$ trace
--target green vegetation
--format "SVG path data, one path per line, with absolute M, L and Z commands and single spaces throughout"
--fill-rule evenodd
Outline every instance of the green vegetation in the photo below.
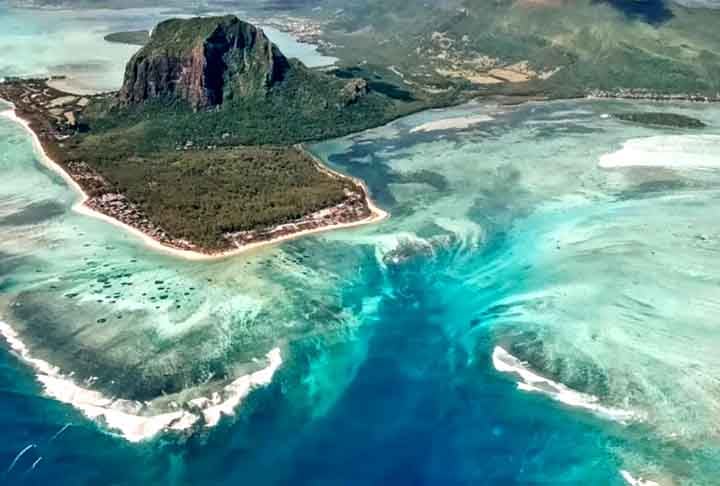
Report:
M 341 0 L 322 0 L 323 9 L 306 8 L 301 13 L 321 26 L 323 40 L 334 46 L 328 51 L 351 65 L 365 62 L 370 66 L 394 66 L 402 73 L 405 81 L 436 89 L 453 87 L 482 94 L 511 93 L 543 94 L 552 97 L 583 95 L 592 90 L 604 90 L 613 93 L 622 90 L 649 91 L 660 94 L 699 94 L 716 97 L 720 91 L 720 38 L 717 34 L 720 13 L 718 9 L 688 8 L 672 2 L 621 2 L 537 0 L 449 0 L 429 3 L 418 0 L 366 0 L 351 3 Z M 468 73 L 486 73 L 493 67 L 507 67 L 523 61 L 537 74 L 526 81 L 491 84 L 474 83 Z M 291 15 L 302 15 L 296 9 Z
M 171 19 L 159 23 L 153 32 L 152 41 L 144 51 L 147 56 L 159 52 L 179 56 L 189 53 L 193 48 L 207 40 L 219 26 L 235 20 L 235 16 L 229 15 L 222 17 L 195 17 L 190 23 L 185 19 Z
M 175 240 L 186 240 L 207 250 L 225 249 L 229 243 L 223 235 L 241 231 L 263 230 L 302 218 L 310 213 L 343 203 L 357 187 L 353 182 L 319 171 L 313 159 L 294 147 L 297 143 L 340 136 L 385 123 L 400 116 L 432 105 L 426 98 L 376 79 L 370 83 L 346 73 L 330 74 L 311 70 L 298 61 L 286 59 L 255 30 L 231 17 L 164 21 L 155 30 L 151 41 L 129 62 L 124 89 L 117 95 L 95 97 L 79 116 L 76 134 L 63 142 L 61 156 L 65 164 L 85 164 L 106 183 L 87 187 L 93 197 L 121 193 L 149 220 Z M 211 77 L 206 69 L 184 79 L 185 66 L 214 66 Z M 190 103 L 200 95 L 213 102 L 205 107 Z M 223 93 L 218 96 L 206 95 L 211 88 Z M 199 86 L 191 80 L 208 75 Z M 278 65 L 284 70 L 276 77 Z
M 347 106 L 347 100 L 342 91 L 346 81 L 308 70 L 293 70 L 285 80 L 267 93 L 235 99 L 225 103 L 217 109 L 195 112 L 183 102 L 169 99 L 155 100 L 138 107 L 125 107 L 114 104 L 112 99 L 93 103 L 84 114 L 83 121 L 99 146 L 127 147 L 141 152 L 172 149 L 189 145 L 194 146 L 285 145 L 340 136 L 384 123 L 394 118 L 427 106 L 427 102 L 399 102 L 379 93 L 371 92 Z M 321 84 L 316 81 L 318 76 L 325 78 Z
M 157 223 L 174 238 L 185 239 L 207 249 L 220 249 L 228 244 L 223 237 L 225 233 L 258 229 L 289 222 L 320 209 L 336 205 L 345 199 L 345 190 L 352 185 L 346 181 L 331 178 L 316 169 L 314 161 L 296 149 L 285 147 L 245 147 L 227 149 L 188 151 L 161 151 L 142 154 L 112 154 L 107 149 L 98 151 L 98 157 L 93 158 L 93 166 L 114 186 L 113 190 L 122 193 L 137 205 L 150 220 Z M 79 146 L 84 150 L 98 150 L 98 146 L 94 143 L 103 139 L 90 138 Z
M 620 113 L 612 115 L 616 118 L 621 120 L 646 125 L 696 129 L 706 127 L 706 124 L 700 120 L 683 115 L 671 113 L 633 112 L 635 113 Z

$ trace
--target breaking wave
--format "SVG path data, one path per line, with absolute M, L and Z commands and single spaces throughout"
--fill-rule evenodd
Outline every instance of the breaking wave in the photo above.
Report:
M 660 486 L 659 483 L 649 480 L 644 479 L 641 477 L 636 478 L 632 476 L 629 472 L 625 470 L 620 471 L 622 477 L 628 485 L 633 486 Z
M 668 135 L 629 139 L 624 142 L 620 150 L 603 155 L 599 159 L 598 166 L 602 168 L 645 167 L 658 167 L 678 169 L 720 168 L 720 135 Z
M 618 408 L 605 406 L 599 403 L 598 397 L 571 389 L 564 385 L 538 375 L 523 362 L 499 346 L 495 346 L 492 357 L 494 368 L 500 372 L 516 375 L 519 379 L 518 388 L 524 391 L 541 393 L 569 406 L 584 409 L 613 420 L 623 423 L 641 419 L 642 415 L 635 412 Z
M 99 421 L 111 430 L 119 432 L 122 437 L 131 442 L 137 442 L 149 439 L 164 431 L 182 431 L 201 423 L 208 427 L 215 426 L 223 415 L 232 415 L 239 404 L 252 390 L 270 383 L 275 373 L 282 363 L 280 348 L 273 348 L 266 356 L 268 362 L 267 366 L 257 371 L 241 376 L 228 384 L 209 398 L 204 397 L 196 398 L 184 404 L 172 403 L 174 410 L 161 413 L 153 413 L 147 402 L 125 400 L 105 396 L 100 392 L 81 387 L 56 367 L 43 360 L 32 357 L 27 347 L 20 339 L 17 333 L 7 323 L 0 321 L 0 333 L 19 357 L 37 371 L 36 378 L 43 386 L 45 393 L 56 400 L 72 405 L 90 419 Z

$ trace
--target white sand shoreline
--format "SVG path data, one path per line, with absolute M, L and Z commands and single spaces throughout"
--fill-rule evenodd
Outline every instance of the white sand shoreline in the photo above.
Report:
M 157 251 L 163 252 L 175 257 L 198 261 L 203 260 L 207 261 L 221 259 L 241 254 L 253 250 L 309 235 L 333 230 L 346 229 L 379 222 L 389 217 L 389 213 L 376 206 L 371 199 L 366 185 L 361 181 L 354 178 L 350 178 L 362 186 L 365 193 L 367 205 L 371 213 L 368 217 L 362 220 L 346 223 L 340 223 L 303 230 L 269 239 L 243 245 L 239 248 L 212 254 L 180 249 L 164 244 L 132 226 L 126 224 L 112 217 L 93 209 L 86 205 L 89 196 L 82 188 L 61 166 L 51 159 L 45 151 L 39 138 L 30 126 L 28 121 L 18 116 L 15 110 L 14 104 L 6 100 L 0 100 L 11 105 L 11 109 L 0 112 L 0 115 L 22 126 L 32 137 L 34 147 L 41 156 L 42 163 L 62 177 L 80 196 L 80 200 L 71 208 L 80 214 L 102 220 L 126 231 L 140 239 L 145 245 Z M 320 170 L 325 170 L 340 177 L 349 177 L 338 173 L 320 164 Z

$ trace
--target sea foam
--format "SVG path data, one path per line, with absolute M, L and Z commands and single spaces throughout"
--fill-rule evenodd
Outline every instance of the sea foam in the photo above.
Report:
M 62 374 L 58 368 L 45 361 L 32 357 L 27 347 L 20 339 L 17 333 L 7 323 L 0 321 L 0 332 L 15 353 L 37 371 L 36 377 L 43 386 L 45 393 L 56 400 L 69 404 L 80 410 L 86 417 L 103 423 L 110 429 L 117 431 L 128 441 L 137 442 L 151 438 L 161 432 L 170 430 L 179 431 L 190 428 L 203 418 L 206 426 L 211 427 L 218 423 L 222 415 L 232 415 L 239 404 L 253 389 L 270 383 L 274 374 L 282 363 L 280 350 L 276 347 L 266 354 L 268 363 L 266 367 L 255 372 L 239 377 L 209 398 L 202 397 L 192 400 L 178 410 L 164 413 L 152 413 L 146 403 L 107 397 L 99 392 L 78 386 L 72 379 Z
M 598 397 L 574 390 L 564 385 L 540 376 L 533 371 L 523 362 L 499 346 L 496 346 L 492 355 L 493 365 L 500 372 L 513 374 L 521 378 L 517 385 L 520 390 L 545 394 L 550 397 L 569 406 L 584 409 L 613 420 L 623 423 L 641 419 L 641 415 L 635 412 L 613 407 L 605 406 L 599 403 Z
M 241 376 L 223 388 L 224 394 L 224 400 L 222 394 L 215 392 L 210 399 L 204 397 L 195 399 L 190 402 L 201 409 L 204 417 L 206 427 L 212 427 L 218 423 L 222 415 L 232 415 L 235 409 L 240 403 L 253 389 L 270 383 L 274 374 L 282 363 L 281 355 L 279 349 L 275 348 L 266 355 L 269 363 L 266 367 L 253 373 Z
M 629 139 L 625 142 L 620 150 L 603 155 L 599 159 L 598 166 L 602 168 L 643 167 L 660 167 L 678 169 L 711 168 L 720 168 L 720 135 L 668 135 Z
M 659 483 L 641 478 L 636 478 L 632 476 L 629 472 L 625 470 L 621 470 L 620 473 L 624 480 L 631 486 L 660 486 Z

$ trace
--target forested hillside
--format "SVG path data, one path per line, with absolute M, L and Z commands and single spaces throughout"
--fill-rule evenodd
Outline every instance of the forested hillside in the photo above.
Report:
M 716 30 L 720 22 L 720 4 L 712 1 L 618 0 L 447 0 L 427 2 L 419 0 L 362 0 L 358 1 L 320 0 L 300 9 L 296 3 L 271 2 L 277 8 L 285 8 L 288 15 L 304 17 L 318 24 L 322 34 L 318 36 L 334 47 L 329 50 L 348 62 L 392 66 L 405 81 L 441 89 L 453 86 L 480 92 L 528 92 L 559 96 L 582 95 L 594 90 L 604 90 L 616 93 L 624 90 L 649 91 L 657 93 L 690 93 L 714 96 L 720 91 L 720 38 Z

